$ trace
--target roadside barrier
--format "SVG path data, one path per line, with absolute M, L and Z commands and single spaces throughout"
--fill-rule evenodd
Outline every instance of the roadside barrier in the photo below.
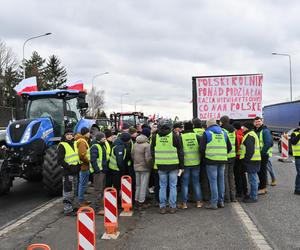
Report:
M 96 248 L 96 238 L 95 217 L 95 213 L 93 209 L 89 207 L 83 207 L 78 210 L 77 215 L 77 224 L 78 244 L 78 250 L 95 250 Z
M 285 132 L 283 135 L 282 133 L 281 140 L 281 149 L 282 153 L 281 154 L 281 159 L 280 157 L 279 161 L 286 162 L 292 162 L 288 159 L 289 157 L 289 147 L 288 136 Z
M 119 231 L 118 233 L 118 207 L 117 200 L 118 194 L 116 189 L 114 188 L 109 187 L 104 190 L 104 224 L 105 232 L 102 237 L 102 239 L 117 239 L 120 233 Z
M 42 249 L 47 250 L 51 250 L 51 249 L 48 245 L 44 244 L 41 244 L 37 243 L 35 244 L 31 244 L 31 245 L 27 247 L 27 250 Z
M 123 175 L 121 179 L 121 190 L 122 204 L 123 212 L 121 212 L 120 216 L 132 216 L 133 212 L 132 211 L 132 180 L 130 176 L 126 175 Z

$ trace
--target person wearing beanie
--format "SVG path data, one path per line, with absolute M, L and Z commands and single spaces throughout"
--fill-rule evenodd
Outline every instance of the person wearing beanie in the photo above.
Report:
M 129 133 L 131 136 L 132 142 L 135 143 L 137 135 L 138 135 L 137 131 L 138 130 L 133 127 L 130 127 L 129 129 Z
M 243 138 L 239 152 L 242 168 L 246 169 L 250 186 L 250 191 L 249 196 L 244 197 L 243 202 L 250 203 L 257 202 L 258 188 L 258 179 L 257 172 L 259 171 L 261 158 L 260 149 L 260 143 L 257 134 L 253 131 L 254 127 L 252 122 L 245 122 L 242 128 L 243 128 L 244 134 Z
M 235 129 L 236 137 L 236 156 L 234 168 L 234 172 L 236 187 L 236 196 L 237 198 L 241 198 L 243 199 L 248 193 L 248 184 L 246 176 L 246 172 L 244 168 L 242 168 L 241 162 L 239 158 L 239 152 L 243 137 L 243 131 L 241 123 L 238 121 L 236 121 L 232 124 Z
M 292 146 L 292 151 L 293 155 L 295 158 L 296 176 L 294 194 L 296 195 L 300 195 L 300 120 L 299 123 L 299 127 L 292 132 L 290 141 Z
M 190 121 L 188 121 L 183 123 L 184 131 L 181 135 L 183 147 L 184 159 L 184 170 L 183 175 L 181 179 L 181 195 L 182 203 L 178 206 L 183 209 L 187 209 L 187 205 L 189 189 L 190 177 L 191 175 L 191 179 L 194 193 L 194 199 L 197 208 L 201 208 L 203 205 L 202 198 L 202 194 L 200 184 L 200 180 L 199 176 L 200 172 L 200 160 L 201 162 L 200 154 L 200 150 L 199 146 L 201 137 L 193 131 L 193 123 Z
M 193 129 L 195 133 L 201 136 L 202 136 L 205 130 L 202 126 L 202 123 L 200 119 L 198 118 L 194 118 L 192 121 L 194 129 Z
M 128 133 L 124 132 L 120 134 L 119 138 L 116 139 L 112 145 L 111 155 L 110 158 L 108 166 L 107 181 L 107 187 L 112 187 L 112 186 L 117 189 L 119 195 L 121 185 L 121 177 L 126 174 L 127 174 L 128 166 L 128 160 L 127 155 L 129 154 L 128 147 L 131 143 L 131 135 Z M 118 200 L 120 197 L 118 194 Z
M 149 185 L 149 181 L 151 170 L 152 164 L 152 160 L 149 141 L 150 131 L 148 128 L 144 128 L 139 136 L 137 136 L 135 145 L 132 149 L 131 154 L 134 168 L 136 184 L 135 197 L 135 203 L 139 211 L 143 208 L 148 208 L 148 204 L 146 201 L 146 196 L 148 189 Z
M 173 131 L 175 134 L 180 135 L 181 132 L 183 128 L 182 122 L 177 122 L 173 124 Z
M 127 132 L 128 133 L 130 128 L 130 124 L 129 124 L 125 122 L 124 122 L 121 129 L 122 131 L 120 132 Z
M 165 214 L 167 212 L 166 208 L 167 204 L 167 187 L 169 186 L 170 213 L 176 213 L 177 191 L 177 175 L 182 173 L 184 166 L 184 159 L 182 142 L 181 137 L 174 132 L 172 132 L 170 126 L 167 124 L 162 124 L 159 128 L 158 132 L 152 136 L 151 149 L 151 154 L 158 169 L 159 178 L 159 182 L 160 190 L 159 188 L 160 212 L 161 214 Z
M 79 174 L 78 196 L 78 200 L 80 207 L 89 206 L 91 202 L 85 200 L 84 195 L 88 186 L 89 178 L 90 172 L 89 174 L 90 156 L 89 152 L 90 148 L 90 131 L 87 127 L 83 127 L 80 134 L 76 134 L 75 138 L 79 156 L 81 164 L 81 170 Z
M 209 180 L 210 189 L 211 193 L 210 204 L 205 207 L 208 209 L 215 209 L 224 207 L 224 197 L 225 187 L 224 178 L 225 164 L 227 163 L 228 159 L 227 155 L 232 149 L 230 141 L 227 135 L 216 122 L 217 121 L 213 118 L 206 121 L 207 128 L 203 134 L 200 145 L 200 152 L 204 159 L 206 166 L 207 175 Z
M 220 125 L 223 131 L 226 132 L 231 144 L 232 148 L 230 152 L 228 154 L 228 161 L 225 165 L 225 192 L 224 201 L 227 202 L 237 202 L 236 197 L 236 191 L 234 175 L 234 167 L 236 156 L 236 150 L 237 140 L 235 131 L 234 127 L 230 124 L 230 118 L 226 115 L 225 115 L 220 118 Z
M 74 211 L 74 205 L 73 203 L 75 199 L 77 187 L 78 179 L 78 174 L 80 170 L 79 159 L 78 155 L 77 150 L 74 145 L 74 141 L 73 132 L 71 129 L 66 129 L 62 137 L 57 149 L 57 164 L 63 168 L 63 198 L 64 214 L 67 216 L 75 216 L 77 211 Z
M 105 177 L 108 169 L 107 166 L 107 157 L 105 144 L 106 140 L 105 134 L 101 132 L 99 132 L 95 135 L 95 139 L 92 143 L 92 145 L 90 149 L 90 163 L 91 161 L 90 170 L 91 175 L 92 173 L 93 179 L 94 190 L 93 193 L 93 206 L 95 210 L 98 215 L 104 215 L 103 204 L 103 197 L 105 182 Z
M 260 169 L 258 173 L 259 179 L 259 188 L 258 193 L 259 195 L 263 195 L 267 193 L 266 184 L 267 186 L 267 165 L 272 154 L 273 144 L 273 140 L 272 135 L 270 131 L 263 123 L 263 119 L 257 116 L 254 120 L 255 131 L 258 137 L 260 142 L 261 152 L 261 164 Z
M 151 129 L 147 127 L 144 127 L 141 132 L 141 134 L 147 137 L 148 138 L 150 138 L 151 134 Z

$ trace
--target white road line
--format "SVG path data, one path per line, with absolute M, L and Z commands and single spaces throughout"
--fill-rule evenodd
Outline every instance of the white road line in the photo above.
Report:
M 259 231 L 257 227 L 253 222 L 251 219 L 240 204 L 238 203 L 231 203 L 235 211 L 238 215 L 253 241 L 256 245 L 258 249 L 265 250 L 273 249 L 269 244 L 265 238 Z
M 22 224 L 28 221 L 38 215 L 57 204 L 62 202 L 63 198 L 56 198 L 47 202 L 36 208 L 35 209 L 28 212 L 16 219 L 6 224 L 0 228 L 0 237 L 14 229 L 18 227 Z

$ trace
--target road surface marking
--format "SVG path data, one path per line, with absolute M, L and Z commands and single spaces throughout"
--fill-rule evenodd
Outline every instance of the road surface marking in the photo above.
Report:
M 257 227 L 253 222 L 251 219 L 240 204 L 241 203 L 232 203 L 232 207 L 233 207 L 235 211 L 238 215 L 242 222 L 245 227 L 250 235 L 251 238 L 258 248 L 258 249 L 265 250 L 273 249 L 269 244 L 265 238 L 259 231 Z
M 0 237 L 14 229 L 38 215 L 57 204 L 62 202 L 63 198 L 56 198 L 47 202 L 36 208 L 35 209 L 28 212 L 16 219 L 10 222 L 9 222 L 0 228 Z

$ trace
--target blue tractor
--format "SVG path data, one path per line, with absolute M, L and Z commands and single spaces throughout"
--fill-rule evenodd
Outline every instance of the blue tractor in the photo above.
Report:
M 75 133 L 80 132 L 82 127 L 86 127 L 90 128 L 92 136 L 100 130 L 95 120 L 84 118 L 88 105 L 85 100 L 86 93 L 81 91 L 71 90 L 55 90 L 53 91 L 44 91 L 25 93 L 21 95 L 23 102 L 25 119 L 21 119 L 10 123 L 6 131 L 6 139 L 5 156 L 4 160 L 0 166 L 0 195 L 8 193 L 16 177 L 24 178 L 30 181 L 36 181 L 43 180 L 44 187 L 50 195 L 61 195 L 62 191 L 62 168 L 57 165 L 57 156 L 56 149 L 64 132 L 67 127 L 73 128 Z

